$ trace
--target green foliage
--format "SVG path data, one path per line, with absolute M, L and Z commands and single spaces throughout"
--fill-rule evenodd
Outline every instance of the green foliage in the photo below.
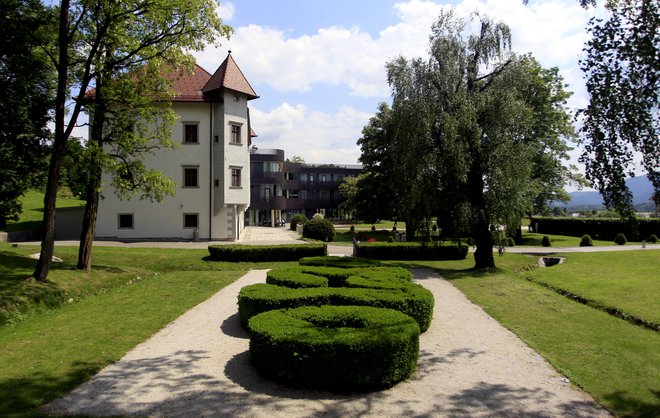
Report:
M 660 3 L 656 0 L 639 0 L 635 1 L 607 1 L 608 18 L 592 18 L 587 27 L 592 37 L 585 46 L 580 65 L 586 76 L 586 86 L 590 96 L 589 106 L 580 110 L 584 140 L 584 151 L 580 159 L 585 165 L 586 176 L 600 192 L 606 205 L 625 216 L 633 216 L 632 195 L 624 180 L 640 166 L 644 168 L 654 187 L 655 203 L 660 203 L 660 149 L 658 142 L 660 122 L 658 108 L 660 93 L 657 76 L 660 72 L 660 44 L 657 39 L 660 22 Z
M 48 152 L 47 142 L 50 136 L 47 126 L 54 103 L 54 70 L 47 56 L 40 47 L 52 37 L 54 16 L 39 0 L 7 0 L 0 3 L 0 95 L 0 151 L 2 162 L 0 166 L 0 229 L 5 227 L 7 220 L 17 220 L 21 212 L 20 197 L 29 189 L 43 185 L 47 176 L 47 166 L 45 158 Z
M 617 245 L 625 245 L 627 241 L 625 234 L 621 233 L 619 233 L 615 236 L 614 241 Z
M 579 245 L 580 247 L 593 246 L 593 241 L 590 235 L 586 234 L 582 236 Z
M 332 222 L 326 219 L 322 218 L 313 218 L 305 223 L 303 229 L 303 237 L 306 238 L 330 242 L 334 239 L 335 235 L 334 226 Z
M 647 240 L 648 242 L 653 243 L 657 243 L 658 241 L 658 236 L 655 234 L 651 234 Z
M 370 228 L 372 232 L 376 231 L 376 229 L 375 225 L 372 225 L 371 228 Z
M 361 243 L 358 245 L 357 256 L 381 260 L 458 260 L 467 258 L 468 246 L 464 244 L 459 244 L 441 245 L 437 244 L 429 245 L 421 245 L 418 243 Z
M 546 234 L 565 235 L 579 237 L 585 234 L 591 235 L 591 238 L 612 241 L 619 232 L 623 232 L 627 236 L 647 236 L 660 233 L 660 219 L 647 218 L 637 219 L 632 223 L 628 220 L 624 220 L 620 218 L 609 219 L 605 218 L 558 218 L 535 217 L 531 219 L 532 226 L 538 224 L 538 232 Z
M 295 386 L 346 392 L 387 388 L 410 376 L 416 367 L 419 349 L 419 325 L 408 316 L 393 310 L 360 306 L 323 306 L 271 311 L 255 316 L 250 321 L 250 353 L 252 362 L 258 370 L 276 381 Z
M 391 278 L 380 284 L 375 281 L 371 283 L 369 288 L 361 287 L 363 283 L 355 283 L 353 287 L 326 287 L 288 288 L 267 284 L 257 284 L 244 287 L 240 291 L 238 299 L 239 315 L 241 324 L 247 328 L 249 319 L 260 313 L 277 309 L 293 308 L 304 306 L 336 305 L 343 306 L 367 306 L 382 307 L 397 310 L 410 316 L 416 320 L 422 332 L 427 330 L 431 321 L 434 303 L 433 296 L 429 291 L 418 285 Z
M 276 261 L 297 261 L 304 257 L 312 257 L 325 255 L 325 246 L 322 244 L 301 244 L 281 245 L 257 246 L 233 244 L 227 245 L 209 245 L 208 250 L 210 254 L 210 259 L 216 261 L 227 261 L 234 262 L 249 261 L 253 262 Z
M 321 257 L 307 257 L 299 260 L 299 264 L 302 266 L 326 266 L 331 267 L 352 268 L 367 267 L 378 266 L 382 264 L 381 262 L 369 258 L 353 257 L 325 256 Z
M 546 235 L 544 235 L 542 239 L 541 244 L 544 247 L 551 247 L 552 245 L 552 243 L 550 237 Z
M 328 287 L 328 279 L 322 276 L 310 274 L 299 271 L 288 269 L 274 269 L 267 272 L 266 283 L 272 285 L 291 288 Z
M 294 231 L 296 230 L 297 225 L 301 224 L 304 225 L 308 220 L 308 218 L 303 214 L 296 214 L 292 216 L 290 224 L 290 229 Z

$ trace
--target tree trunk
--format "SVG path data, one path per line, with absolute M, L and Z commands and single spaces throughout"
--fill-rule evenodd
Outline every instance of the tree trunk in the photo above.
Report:
M 65 108 L 67 89 L 68 63 L 68 22 L 69 0 L 62 0 L 60 8 L 58 42 L 59 46 L 58 79 L 56 96 L 55 119 L 55 133 L 49 168 L 48 180 L 44 200 L 44 211 L 42 227 L 42 240 L 40 256 L 32 276 L 38 281 L 45 282 L 51 266 L 54 251 L 56 198 L 59 182 L 60 169 L 68 137 L 65 133 L 64 127 L 65 121 Z
M 406 241 L 410 242 L 415 241 L 416 241 L 416 232 L 417 226 L 415 221 L 411 219 L 405 219 L 406 227 Z
M 494 244 L 490 230 L 487 222 L 480 221 L 472 227 L 472 229 L 476 243 L 476 249 L 474 254 L 475 264 L 474 269 L 486 269 L 490 268 L 495 269 L 495 265 L 493 251 Z
M 106 110 L 103 95 L 104 89 L 103 76 L 97 76 L 94 103 L 94 109 L 91 121 L 91 129 L 89 145 L 90 150 L 89 169 L 89 175 L 86 193 L 87 197 L 80 240 L 77 269 L 82 270 L 91 271 L 91 263 L 93 242 L 96 223 L 97 219 L 98 207 L 102 177 L 101 157 Z

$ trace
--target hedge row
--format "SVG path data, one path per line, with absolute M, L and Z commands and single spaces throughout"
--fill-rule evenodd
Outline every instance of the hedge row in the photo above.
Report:
M 439 245 L 436 244 L 424 246 L 414 242 L 409 243 L 360 243 L 357 247 L 357 256 L 362 257 L 381 260 L 461 260 L 466 258 L 469 246 L 465 244 Z
M 539 233 L 544 234 L 563 235 L 581 237 L 586 234 L 590 235 L 593 239 L 608 240 L 614 240 L 617 234 L 622 233 L 629 239 L 636 237 L 640 239 L 646 239 L 653 234 L 660 235 L 660 219 L 637 219 L 637 231 L 634 230 L 633 226 L 624 220 L 618 219 L 586 218 L 573 218 L 535 217 L 531 219 L 531 226 Z
M 318 287 L 355 287 L 389 289 L 397 289 L 410 285 L 412 281 L 412 274 L 406 269 L 399 267 L 378 267 L 349 269 L 328 267 L 319 267 L 301 266 L 301 267 L 274 269 L 267 273 L 266 283 L 281 286 L 293 288 Z
M 397 289 L 364 288 L 360 287 L 353 288 L 345 287 L 288 288 L 269 284 L 255 284 L 242 288 L 239 294 L 238 301 L 239 318 L 242 325 L 249 329 L 248 321 L 255 315 L 272 310 L 308 306 L 338 305 L 347 306 L 370 306 L 394 309 L 408 315 L 417 321 L 422 332 L 426 331 L 430 325 L 432 317 L 434 301 L 432 293 L 421 286 L 414 284 L 410 284 Z
M 303 307 L 291 310 L 279 310 L 261 313 L 250 320 L 250 353 L 252 363 L 264 374 L 279 382 L 295 386 L 343 391 L 370 390 L 389 387 L 406 378 L 415 370 L 419 351 L 419 326 L 411 317 L 394 310 L 361 306 L 323 306 L 319 307 Z
M 298 260 L 300 265 L 309 266 L 322 266 L 348 268 L 355 268 L 377 266 L 383 264 L 379 261 L 368 258 L 352 257 L 328 256 L 323 256 L 321 257 L 309 257 Z
M 221 261 L 242 262 L 240 261 L 253 262 L 282 261 L 297 261 L 305 257 L 324 256 L 326 252 L 326 248 L 324 244 L 302 244 L 261 246 L 238 245 L 209 245 L 208 249 L 211 259 L 217 261 Z

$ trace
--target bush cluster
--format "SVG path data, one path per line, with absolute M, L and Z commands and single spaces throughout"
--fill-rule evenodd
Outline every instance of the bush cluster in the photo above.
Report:
M 324 244 L 301 244 L 263 246 L 233 245 L 209 245 L 208 250 L 210 254 L 210 259 L 216 261 L 247 262 L 286 261 L 297 261 L 302 258 L 306 257 L 321 256 L 325 255 L 326 249 Z
M 242 288 L 238 298 L 239 316 L 242 325 L 248 328 L 248 321 L 254 316 L 263 312 L 277 309 L 294 308 L 305 306 L 339 305 L 344 306 L 369 306 L 389 308 L 405 313 L 417 321 L 422 332 L 429 328 L 432 317 L 434 301 L 432 293 L 421 286 L 405 281 L 401 278 L 389 277 L 382 270 L 369 278 L 367 274 L 351 276 L 346 279 L 346 287 L 316 287 L 290 288 L 268 284 L 255 284 Z M 299 278 L 308 284 L 314 282 L 313 275 L 307 270 L 302 272 L 304 276 L 296 274 L 291 276 L 288 281 L 292 282 Z M 338 283 L 339 272 L 333 271 L 337 276 L 327 273 L 323 275 L 328 281 Z M 282 276 L 276 278 L 279 283 L 283 283 Z M 373 278 L 379 274 L 381 278 Z M 273 277 L 272 270 L 269 276 Z M 343 269 L 345 275 L 347 269 Z
M 296 214 L 291 218 L 290 225 L 290 229 L 294 231 L 295 231 L 298 224 L 300 224 L 304 225 L 308 220 L 308 218 L 303 214 Z
M 303 237 L 322 241 L 333 241 L 335 234 L 334 226 L 331 221 L 320 217 L 309 220 L 304 223 L 303 233 Z
M 414 242 L 407 243 L 359 243 L 356 256 L 381 260 L 460 260 L 466 258 L 468 251 L 468 246 L 463 244 L 440 245 L 436 244 L 424 246 Z
M 622 233 L 628 237 L 634 237 L 638 235 L 640 237 L 646 237 L 652 234 L 660 234 L 660 219 L 638 219 L 636 232 L 632 225 L 623 220 L 619 219 L 585 218 L 565 218 L 535 217 L 531 219 L 531 225 L 538 225 L 537 233 L 556 235 L 563 235 L 580 237 L 586 234 L 590 235 L 593 239 L 598 239 L 612 241 L 618 233 Z
M 304 307 L 288 310 L 276 310 L 260 314 L 250 320 L 250 355 L 252 363 L 264 374 L 279 382 L 300 387 L 309 387 L 346 392 L 379 389 L 389 387 L 406 378 L 415 370 L 419 351 L 419 326 L 411 317 L 394 310 L 361 306 L 323 306 L 319 307 Z

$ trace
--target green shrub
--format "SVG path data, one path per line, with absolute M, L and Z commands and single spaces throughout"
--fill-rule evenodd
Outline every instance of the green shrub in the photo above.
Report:
M 463 244 L 439 245 L 431 245 L 423 246 L 418 243 L 410 242 L 412 243 L 360 243 L 357 248 L 357 256 L 382 260 L 459 260 L 467 258 L 468 246 Z
M 250 360 L 260 372 L 279 382 L 295 386 L 338 391 L 359 391 L 386 388 L 410 376 L 416 367 L 419 350 L 419 327 L 413 319 L 395 310 L 361 306 L 324 306 L 320 307 L 305 307 L 289 310 L 276 310 L 260 314 L 250 319 Z
M 351 225 L 350 230 L 351 233 L 354 233 L 355 231 L 355 226 L 353 225 Z
M 315 213 L 312 217 L 312 219 L 323 219 L 325 218 L 324 214 L 320 213 L 316 212 L 318 213 Z
M 385 288 L 400 287 L 402 282 L 405 285 L 412 283 L 412 274 L 406 269 L 399 267 L 374 267 L 354 268 L 348 269 L 344 268 L 317 266 L 301 266 L 285 270 L 298 271 L 308 274 L 322 276 L 328 280 L 328 286 L 333 287 L 342 287 L 347 286 L 352 287 Z M 359 278 L 367 279 L 372 284 L 356 285 L 351 285 Z
M 593 241 L 589 234 L 586 234 L 582 236 L 582 237 L 579 244 L 580 247 L 593 246 Z
M 324 287 L 328 287 L 328 279 L 322 276 L 305 273 L 301 271 L 297 271 L 289 269 L 274 269 L 267 272 L 266 283 L 278 286 L 293 288 Z
M 394 240 L 394 238 L 391 234 L 388 238 L 387 242 L 390 243 L 396 242 Z
M 254 262 L 277 261 L 297 261 L 304 257 L 317 256 L 321 256 L 325 255 L 325 246 L 322 244 L 300 244 L 284 245 L 258 246 L 231 244 L 229 245 L 209 245 L 208 250 L 210 254 L 210 259 L 216 261 L 229 261 L 236 262 L 247 261 Z
M 295 231 L 297 227 L 298 224 L 304 225 L 308 220 L 308 218 L 303 214 L 295 214 L 291 219 L 290 225 L 290 229 Z
M 652 234 L 660 235 L 660 218 L 637 219 L 633 222 L 628 222 L 619 218 L 567 218 L 545 217 L 535 217 L 530 220 L 531 225 L 538 225 L 537 233 L 580 237 L 585 234 L 589 234 L 594 239 L 609 240 L 613 240 L 618 233 L 623 233 L 628 237 L 646 237 Z
M 658 242 L 658 238 L 656 234 L 651 234 L 647 240 L 650 243 L 656 243 Z
M 363 267 L 380 266 L 382 263 L 376 260 L 366 258 L 354 257 L 325 256 L 321 257 L 307 257 L 299 260 L 299 264 L 305 266 L 326 266 L 330 267 L 353 268 Z
M 376 231 L 376 229 L 375 225 L 373 225 L 372 224 L 371 229 L 372 232 Z
M 416 320 L 422 332 L 429 328 L 432 317 L 434 300 L 431 292 L 416 284 L 408 284 L 397 289 L 330 287 L 308 288 L 288 288 L 262 283 L 243 287 L 239 293 L 238 302 L 239 317 L 242 325 L 247 327 L 249 319 L 260 313 L 277 309 L 296 308 L 302 306 L 320 306 L 324 305 L 355 306 L 368 306 L 381 307 L 393 309 L 408 315 Z
M 508 247 L 514 247 L 516 243 L 514 238 L 509 236 L 509 237 L 506 238 L 506 243 Z
M 334 226 L 331 221 L 323 218 L 315 218 L 308 221 L 304 224 L 303 233 L 303 237 L 323 241 L 333 241 L 335 235 Z
M 617 245 L 625 245 L 627 241 L 625 234 L 621 233 L 618 233 L 615 238 L 614 241 Z
M 544 235 L 542 239 L 541 244 L 544 247 L 551 247 L 552 245 L 550 237 L 546 235 Z

